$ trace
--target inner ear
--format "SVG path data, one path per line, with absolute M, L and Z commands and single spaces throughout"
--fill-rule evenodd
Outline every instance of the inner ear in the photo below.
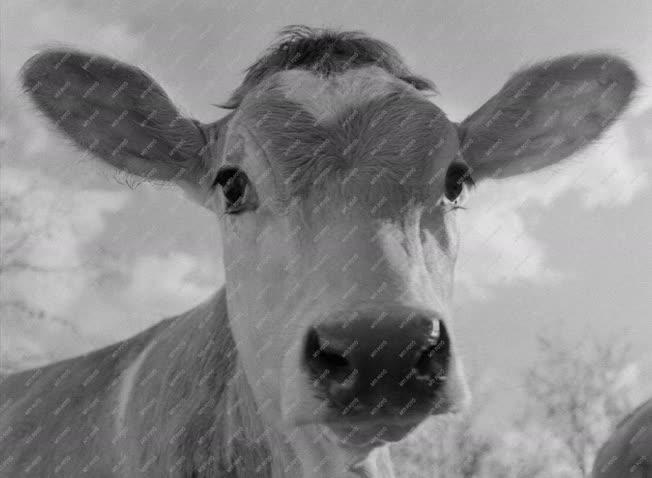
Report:
M 111 58 L 64 48 L 56 48 L 43 51 L 28 60 L 21 71 L 24 88 L 41 111 L 62 132 L 79 146 L 120 170 L 148 179 L 185 182 L 187 186 L 195 183 L 203 173 L 202 155 L 207 145 L 207 137 L 198 122 L 182 115 L 160 85 L 144 71 L 136 67 Z
M 458 129 L 462 155 L 475 171 L 476 180 L 485 177 L 502 178 L 542 169 L 572 155 L 593 142 L 613 123 L 629 104 L 637 85 L 636 74 L 625 60 L 609 54 L 567 55 L 526 68 L 511 77 L 499 92 L 462 122 Z

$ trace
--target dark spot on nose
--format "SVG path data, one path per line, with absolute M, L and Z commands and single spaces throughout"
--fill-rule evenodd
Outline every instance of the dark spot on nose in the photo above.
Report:
M 306 339 L 304 356 L 307 366 L 315 380 L 322 380 L 327 379 L 342 382 L 350 375 L 353 370 L 348 359 L 343 355 L 344 351 L 336 350 L 334 346 L 326 340 L 322 340 L 317 330 L 312 326 L 308 332 Z
M 428 377 L 429 379 L 436 380 L 440 382 L 445 381 L 446 376 L 445 357 L 442 353 L 444 349 L 443 343 L 438 342 L 437 344 L 428 346 L 420 355 L 414 367 L 418 377 Z

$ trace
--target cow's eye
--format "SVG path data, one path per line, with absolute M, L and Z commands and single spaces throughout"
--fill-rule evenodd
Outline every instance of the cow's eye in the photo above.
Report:
M 246 174 L 240 169 L 236 167 L 223 167 L 218 172 L 214 181 L 213 186 L 220 185 L 225 199 L 225 212 L 229 214 L 235 214 L 245 210 L 255 208 L 255 195 L 251 184 Z
M 455 208 L 460 208 L 467 196 L 465 192 L 475 184 L 471 176 L 471 169 L 464 161 L 455 161 L 448 168 L 445 179 L 444 193 L 441 199 L 442 203 Z

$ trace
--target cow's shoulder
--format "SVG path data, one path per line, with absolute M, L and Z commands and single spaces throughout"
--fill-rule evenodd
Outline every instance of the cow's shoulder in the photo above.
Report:
M 64 476 L 71 476 L 95 470 L 94 476 L 101 476 L 102 465 L 113 461 L 110 444 L 109 421 L 116 405 L 115 390 L 119 388 L 123 371 L 167 321 L 164 321 L 131 338 L 83 355 L 5 377 L 0 387 L 0 476 L 48 476 L 58 470 Z

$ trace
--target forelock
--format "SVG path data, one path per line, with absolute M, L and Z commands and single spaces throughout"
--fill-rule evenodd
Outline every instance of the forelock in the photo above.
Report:
M 359 31 L 348 31 L 344 32 L 328 29 L 311 28 L 303 25 L 292 25 L 281 30 L 278 40 L 256 61 L 247 70 L 242 83 L 222 107 L 232 109 L 237 107 L 248 92 L 268 77 L 280 71 L 295 69 L 306 69 L 325 76 L 364 66 L 375 65 L 420 90 L 435 91 L 435 85 L 427 79 L 412 73 L 406 66 L 398 52 L 390 45 L 384 42 L 370 37 Z

